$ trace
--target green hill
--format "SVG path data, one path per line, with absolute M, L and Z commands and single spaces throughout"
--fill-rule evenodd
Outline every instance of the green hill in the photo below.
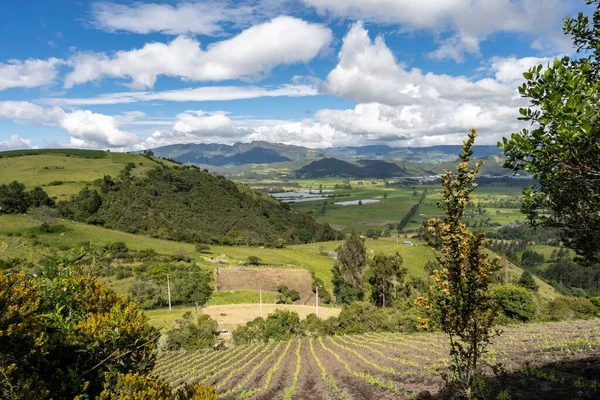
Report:
M 297 171 L 297 175 L 306 178 L 339 177 L 372 178 L 387 178 L 395 176 L 402 176 L 406 175 L 406 171 L 395 163 L 379 160 L 360 160 L 355 164 L 334 158 L 324 158 L 312 162 L 304 166 Z
M 150 159 L 141 155 L 125 153 L 118 153 L 95 150 L 67 149 L 42 149 L 38 150 L 21 150 L 0 152 L 0 184 L 6 184 L 15 180 L 25 184 L 30 189 L 40 185 L 50 196 L 60 200 L 64 200 L 77 193 L 88 184 L 107 175 L 115 177 L 130 163 L 134 163 L 136 168 L 132 170 L 133 176 L 142 176 L 151 169 L 160 165 L 159 161 L 167 165 L 176 165 L 172 162 Z

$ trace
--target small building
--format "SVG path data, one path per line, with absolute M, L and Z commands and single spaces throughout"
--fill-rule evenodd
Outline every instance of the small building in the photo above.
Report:
M 402 243 L 406 246 L 414 246 L 413 242 L 409 241 L 405 241 Z

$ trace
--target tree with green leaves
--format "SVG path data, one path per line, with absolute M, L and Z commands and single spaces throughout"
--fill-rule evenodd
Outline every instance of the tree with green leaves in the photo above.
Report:
M 369 261 L 369 282 L 371 286 L 372 301 L 379 307 L 385 307 L 390 305 L 394 299 L 395 295 L 395 287 L 403 281 L 408 272 L 406 268 L 402 267 L 403 259 L 397 251 L 394 255 L 376 254 L 373 259 Z
M 519 93 L 530 101 L 530 107 L 520 109 L 520 119 L 531 123 L 533 129 L 524 129 L 499 143 L 506 156 L 505 168 L 532 173 L 538 184 L 523 191 L 522 210 L 533 224 L 563 229 L 565 243 L 576 251 L 582 261 L 588 264 L 600 264 L 600 45 L 600 0 L 588 0 L 587 4 L 594 4 L 596 8 L 591 19 L 581 12 L 576 18 L 565 18 L 564 33 L 570 35 L 580 57 L 557 59 L 545 68 L 541 65 L 532 68 L 524 74 L 526 81 L 519 89 Z
M 337 302 L 345 304 L 364 299 L 364 271 L 367 260 L 367 256 L 364 241 L 359 232 L 353 232 L 338 250 L 338 258 L 332 269 L 333 277 L 334 293 Z
M 4 185 L 0 185 L 0 214 L 25 213 L 29 207 L 30 203 L 29 195 L 25 189 L 25 185 L 16 181 Z
M 443 200 L 437 205 L 445 214 L 444 219 L 431 219 L 428 223 L 428 230 L 441 240 L 441 249 L 435 253 L 439 269 L 434 269 L 431 279 L 432 282 L 428 294 L 417 299 L 417 304 L 421 305 L 427 314 L 427 318 L 420 318 L 420 325 L 425 328 L 432 322 L 446 334 L 450 341 L 450 364 L 449 373 L 443 375 L 450 389 L 457 395 L 472 398 L 476 397 L 476 379 L 480 373 L 480 359 L 485 352 L 491 339 L 497 333 L 492 328 L 498 314 L 498 305 L 489 289 L 492 282 L 494 273 L 501 268 L 498 259 L 490 259 L 486 251 L 487 242 L 483 233 L 471 233 L 462 220 L 466 207 L 472 198 L 471 194 L 478 185 L 473 182 L 481 164 L 469 165 L 476 134 L 474 128 L 464 143 L 456 175 L 449 171 L 442 176 Z
M 533 276 L 530 272 L 525 270 L 522 274 L 518 282 L 519 285 L 525 288 L 533 291 L 537 291 L 539 289 L 539 285 L 535 282 L 535 280 Z

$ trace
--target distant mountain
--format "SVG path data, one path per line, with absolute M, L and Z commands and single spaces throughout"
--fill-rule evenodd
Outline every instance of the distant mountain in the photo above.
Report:
M 299 177 L 311 178 L 332 177 L 376 178 L 387 178 L 395 176 L 402 176 L 406 174 L 404 169 L 395 163 L 378 160 L 360 160 L 355 164 L 334 158 L 326 158 L 314 161 L 296 171 Z
M 336 157 L 351 159 L 356 159 L 371 158 L 401 161 L 420 162 L 438 162 L 453 161 L 457 159 L 459 154 L 462 149 L 461 145 L 444 145 L 425 147 L 410 147 L 396 148 L 385 145 L 373 145 L 369 146 L 353 147 L 329 148 L 325 149 L 326 152 Z M 482 158 L 492 156 L 499 156 L 503 153 L 497 146 L 485 145 L 481 145 L 474 148 L 474 158 Z
M 261 141 L 256 141 L 249 143 L 237 143 L 233 145 L 215 144 L 176 144 L 153 149 L 154 154 L 160 157 L 173 159 L 181 163 L 188 164 L 219 166 L 254 164 L 267 164 L 290 161 L 307 160 L 324 157 L 326 153 L 322 151 L 308 148 Z

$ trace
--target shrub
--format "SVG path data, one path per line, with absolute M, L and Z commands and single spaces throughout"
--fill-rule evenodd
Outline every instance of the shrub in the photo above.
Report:
M 195 250 L 198 252 L 204 254 L 209 254 L 210 252 L 210 247 L 206 244 L 202 243 L 198 243 L 197 245 L 196 243 Z
M 115 373 L 108 375 L 105 384 L 105 388 L 98 398 L 100 400 L 217 400 L 217 394 L 213 387 L 198 383 L 187 385 L 173 393 L 172 388 L 165 382 L 153 376 L 141 374 L 137 373 L 115 374 Z
M 530 272 L 525 270 L 522 274 L 518 282 L 519 285 L 525 288 L 533 291 L 537 291 L 539 289 L 539 285 L 535 282 L 535 280 L 533 276 Z
M 173 327 L 167 334 L 167 349 L 172 350 L 184 349 L 187 350 L 192 350 L 211 347 L 215 344 L 216 332 L 218 326 L 217 322 L 213 320 L 207 315 L 201 315 L 194 322 L 192 312 L 186 312 L 182 317 L 176 321 Z
M 599 317 L 600 315 L 600 296 L 595 296 L 597 297 L 591 297 L 590 300 L 592 304 L 596 307 L 596 313 Z
M 589 299 L 583 298 L 567 297 L 563 296 L 555 299 L 548 303 L 544 314 L 544 318 L 551 321 L 557 321 L 581 319 L 588 319 L 597 315 L 597 308 Z
M 534 318 L 536 311 L 536 307 L 531 292 L 524 288 L 513 284 L 508 284 L 493 287 L 493 294 L 499 304 L 501 313 L 510 320 L 522 322 L 526 322 L 531 320 Z
M 259 265 L 263 262 L 262 261 L 259 257 L 255 256 L 249 256 L 247 259 L 247 264 L 250 265 Z

